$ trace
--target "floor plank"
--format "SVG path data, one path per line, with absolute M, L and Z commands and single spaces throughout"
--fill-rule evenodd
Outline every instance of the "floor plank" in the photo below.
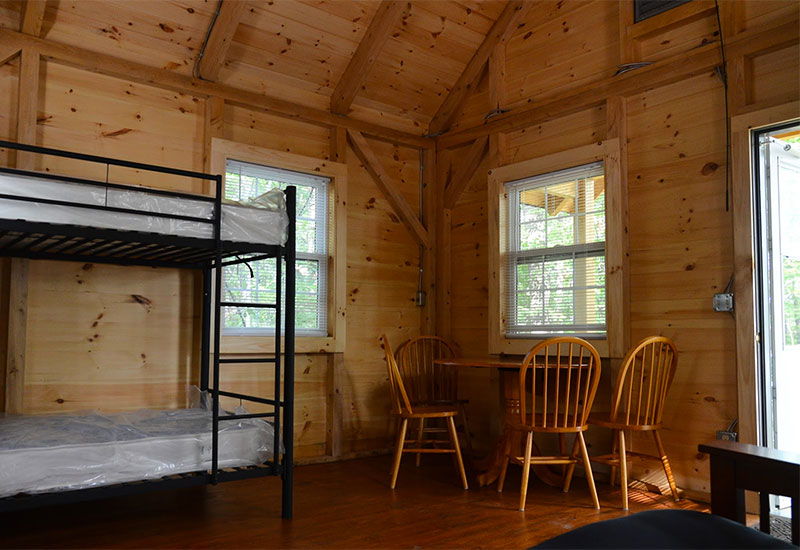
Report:
M 448 457 L 424 457 L 422 467 L 417 469 L 409 457 L 403 461 L 396 490 L 388 489 L 390 462 L 388 455 L 341 462 L 298 467 L 295 471 L 295 520 L 280 520 L 280 479 L 267 478 L 142 495 L 6 514 L 0 520 L 3 525 L 1 548 L 487 548 L 525 548 L 580 525 L 622 515 L 619 490 L 602 483 L 598 485 L 602 509 L 594 511 L 584 478 L 576 478 L 568 495 L 534 480 L 530 485 L 526 512 L 518 512 L 520 468 L 510 467 L 505 492 L 499 493 L 492 487 L 462 491 L 454 468 Z M 708 511 L 708 506 L 685 500 L 675 504 L 670 497 L 631 490 L 630 513 L 655 508 L 678 508 Z

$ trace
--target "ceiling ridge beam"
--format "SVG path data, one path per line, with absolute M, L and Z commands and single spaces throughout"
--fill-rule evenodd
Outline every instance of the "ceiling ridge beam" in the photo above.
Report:
M 20 49 L 31 47 L 37 48 L 44 59 L 117 78 L 205 98 L 216 96 L 223 98 L 228 104 L 241 105 L 283 117 L 328 127 L 341 126 L 399 144 L 428 149 L 434 147 L 434 140 L 376 124 L 348 117 L 255 92 L 240 89 L 221 84 L 209 82 L 105 54 L 30 36 L 8 29 L 0 28 L 0 43 Z
M 331 111 L 338 114 L 347 114 L 353 101 L 360 90 L 384 45 L 390 37 L 392 30 L 403 15 L 408 12 L 409 3 L 392 0 L 382 0 L 380 5 L 364 35 L 337 84 L 331 96 Z
M 247 3 L 242 0 L 220 0 L 218 15 L 213 19 L 205 45 L 197 64 L 197 75 L 204 80 L 216 81 L 229 49 L 236 31 L 247 9 Z
M 460 164 L 452 178 L 450 184 L 445 190 L 444 203 L 444 208 L 449 209 L 454 208 L 458 200 L 479 166 L 483 159 L 487 150 L 488 140 L 488 136 L 481 136 L 475 140 L 466 155 L 466 161 Z
M 579 90 L 568 92 L 519 107 L 493 117 L 479 125 L 447 132 L 437 138 L 437 148 L 448 149 L 472 141 L 479 136 L 499 132 L 512 132 L 605 104 L 607 98 L 614 96 L 627 96 L 667 85 L 712 71 L 721 63 L 719 42 L 713 42 L 656 62 L 651 65 L 616 76 L 610 76 L 588 84 L 581 85 Z M 796 19 L 745 31 L 726 40 L 726 49 L 730 56 L 733 52 L 746 53 L 781 48 L 797 44 L 800 40 Z
M 398 189 L 395 183 L 361 133 L 355 130 L 348 130 L 348 137 L 353 150 L 363 164 L 365 168 L 394 210 L 397 215 L 413 236 L 418 243 L 426 247 L 430 247 L 430 236 L 427 230 L 422 224 Z
M 22 3 L 22 9 L 20 19 L 20 31 L 31 36 L 39 37 L 41 33 L 46 7 L 46 0 L 27 0 Z
M 448 129 L 459 112 L 470 91 L 476 87 L 492 52 L 497 45 L 507 40 L 518 27 L 534 3 L 521 0 L 510 0 L 506 5 L 500 15 L 439 108 L 429 124 L 429 134 L 437 134 Z

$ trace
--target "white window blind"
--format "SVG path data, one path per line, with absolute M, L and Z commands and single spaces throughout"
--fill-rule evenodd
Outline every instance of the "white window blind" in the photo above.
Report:
M 505 336 L 510 338 L 546 336 L 562 334 L 591 337 L 604 335 L 606 331 L 605 245 L 606 233 L 605 210 L 605 184 L 603 162 L 590 164 L 507 183 L 508 225 L 507 248 L 504 252 L 506 265 L 506 301 Z
M 328 209 L 327 202 L 329 178 L 232 160 L 227 160 L 226 167 L 224 198 L 231 200 L 241 200 L 258 196 L 274 188 L 285 189 L 289 184 L 297 187 L 296 245 L 297 249 L 296 272 L 296 334 L 308 336 L 327 336 L 327 252 Z M 224 301 L 274 303 L 276 298 L 276 258 L 223 267 Z M 226 334 L 274 334 L 275 310 L 262 308 L 225 307 L 223 311 L 223 328 Z M 285 264 L 282 278 L 285 283 Z M 282 286 L 282 297 L 286 297 Z

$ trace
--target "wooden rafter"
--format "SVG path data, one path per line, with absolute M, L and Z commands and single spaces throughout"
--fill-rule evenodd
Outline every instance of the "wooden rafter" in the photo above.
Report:
M 12 45 L 2 44 L 0 47 L 0 66 L 4 65 L 19 54 L 20 50 L 18 46 L 11 44 Z
M 426 149 L 434 146 L 433 140 L 369 122 L 359 120 L 258 93 L 197 79 L 97 52 L 36 38 L 0 27 L 0 43 L 20 49 L 27 47 L 37 48 L 44 59 L 94 72 L 156 87 L 185 93 L 201 98 L 216 96 L 224 99 L 226 103 L 264 111 L 279 116 L 325 126 L 341 126 L 398 143 Z
M 445 130 L 449 127 L 471 91 L 477 84 L 492 52 L 497 45 L 505 41 L 517 28 L 519 24 L 524 18 L 533 3 L 522 0 L 510 0 L 506 5 L 503 11 L 493 25 L 488 34 L 466 67 L 430 122 L 429 129 L 429 134 L 436 134 Z
M 590 85 L 584 86 L 574 92 L 561 94 L 557 98 L 547 99 L 514 109 L 490 119 L 483 124 L 446 133 L 437 139 L 437 146 L 445 150 L 471 141 L 482 135 L 500 132 L 512 132 L 605 104 L 606 97 L 627 96 L 649 89 L 661 87 L 715 70 L 721 61 L 719 44 L 711 43 L 654 63 L 649 66 L 614 77 L 610 76 Z M 779 24 L 748 30 L 728 40 L 725 45 L 731 57 L 745 49 L 749 52 L 774 50 L 796 44 L 799 40 L 796 19 Z
M 331 97 L 331 111 L 340 114 L 347 114 L 352 103 L 364 82 L 379 53 L 390 36 L 391 32 L 407 9 L 408 3 L 391 0 L 383 0 L 364 35 L 348 65 L 338 82 Z
M 46 0 L 26 0 L 23 3 L 20 21 L 20 31 L 31 36 L 39 37 L 41 33 L 45 12 L 46 4 Z
M 488 136 L 482 136 L 475 140 L 467 153 L 465 161 L 460 164 L 453 176 L 449 186 L 445 189 L 444 204 L 444 208 L 449 209 L 453 208 L 483 159 L 487 150 Z
M 388 201 L 397 215 L 419 243 L 426 247 L 430 246 L 430 238 L 429 234 L 399 191 L 380 161 L 361 133 L 357 131 L 349 130 L 348 137 L 353 150 L 361 161 L 365 168 Z
M 247 8 L 247 3 L 243 0 L 220 0 L 219 12 L 211 27 L 210 33 L 198 65 L 198 72 L 200 77 L 205 80 L 214 81 L 218 78 L 219 72 L 223 64 L 237 28 Z

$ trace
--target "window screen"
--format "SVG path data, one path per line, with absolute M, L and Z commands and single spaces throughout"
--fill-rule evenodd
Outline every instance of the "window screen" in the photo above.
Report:
M 654 16 L 686 3 L 691 0 L 634 0 L 634 23 L 637 23 Z
M 604 335 L 606 330 L 605 247 L 606 232 L 605 211 L 605 184 L 603 162 L 591 164 L 507 183 L 509 231 L 505 256 L 507 270 L 505 336 L 511 338 L 564 334 L 584 336 Z
M 327 247 L 328 213 L 327 202 L 329 179 L 322 177 L 232 160 L 228 160 L 226 166 L 224 197 L 230 200 L 240 200 L 255 197 L 274 188 L 284 189 L 291 184 L 297 187 L 296 286 L 296 334 L 310 336 L 327 336 Z M 276 259 L 269 259 L 223 267 L 224 293 L 223 301 L 274 303 L 276 297 Z M 274 333 L 276 311 L 264 308 L 225 307 L 223 311 L 223 328 L 226 333 Z

